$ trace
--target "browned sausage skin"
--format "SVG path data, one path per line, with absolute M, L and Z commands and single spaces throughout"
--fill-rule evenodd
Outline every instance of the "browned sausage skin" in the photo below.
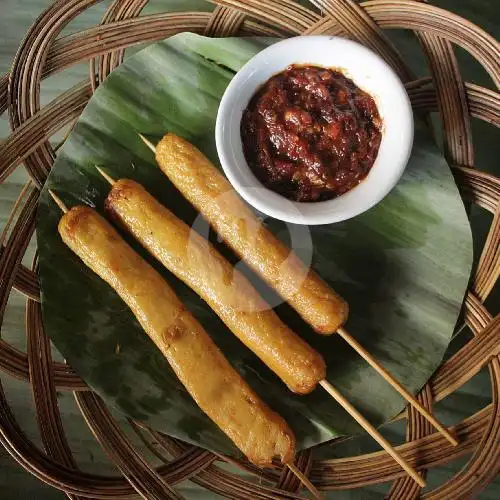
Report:
M 66 245 L 76 253 L 85 264 L 111 286 L 130 308 L 146 332 L 166 357 L 175 373 L 199 406 L 226 434 L 253 463 L 260 466 L 271 465 L 273 458 L 279 457 L 284 464 L 292 460 L 295 452 L 295 437 L 285 421 L 264 403 L 233 368 L 202 327 L 180 301 L 174 292 L 161 276 L 127 244 L 110 224 L 90 207 L 80 206 L 72 209 L 63 216 L 59 224 L 59 232 Z
M 322 356 L 285 325 L 271 308 L 260 296 L 244 275 L 232 266 L 211 244 L 162 205 L 139 184 L 133 180 L 122 179 L 114 183 L 106 201 L 106 210 L 128 230 L 142 245 L 168 269 L 203 298 L 236 336 L 250 349 L 296 393 L 305 394 L 311 392 L 326 375 L 326 367 Z
M 297 256 L 270 232 L 263 225 L 237 194 L 228 181 L 208 159 L 193 145 L 174 134 L 167 133 L 156 147 L 156 160 L 161 169 L 188 200 L 205 218 L 232 249 L 258 274 L 274 289 L 320 334 L 332 334 L 348 319 L 348 304 L 338 295 L 313 271 L 307 268 Z

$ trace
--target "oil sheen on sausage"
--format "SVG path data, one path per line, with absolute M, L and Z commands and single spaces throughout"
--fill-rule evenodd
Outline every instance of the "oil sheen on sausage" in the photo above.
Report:
M 348 304 L 338 295 L 312 270 L 307 268 L 299 258 L 267 229 L 239 197 L 228 181 L 210 161 L 192 144 L 174 134 L 167 133 L 156 147 L 156 159 L 161 169 L 189 201 L 205 218 L 230 247 L 285 300 L 297 311 L 300 316 L 320 334 L 332 334 L 348 319 Z
M 267 407 L 234 369 L 195 318 L 184 307 L 174 292 L 161 276 L 127 244 L 110 224 L 90 207 L 80 206 L 73 208 L 63 216 L 59 224 L 59 232 L 64 242 L 82 259 L 84 263 L 112 287 L 130 308 L 146 332 L 163 353 L 180 380 L 199 406 L 227 435 L 252 462 L 258 465 L 270 465 L 274 457 L 280 457 L 285 464 L 294 456 L 295 440 L 293 433 L 282 418 Z
M 250 349 L 296 393 L 305 394 L 314 390 L 318 382 L 324 378 L 326 369 L 324 359 L 302 339 L 283 323 L 269 305 L 265 302 L 243 274 L 232 266 L 211 244 L 162 205 L 139 184 L 133 180 L 122 179 L 114 183 L 106 201 L 106 210 L 116 219 L 153 255 L 168 269 L 203 298 L 234 334 Z

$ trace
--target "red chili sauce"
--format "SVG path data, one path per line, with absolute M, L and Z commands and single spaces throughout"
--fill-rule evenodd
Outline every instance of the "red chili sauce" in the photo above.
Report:
M 249 165 L 256 176 L 266 187 L 294 201 L 308 202 L 329 200 L 350 190 L 366 177 L 374 163 L 380 145 L 382 124 L 374 99 L 338 71 L 321 67 L 292 65 L 282 72 L 270 78 L 252 98 L 244 112 L 241 123 L 241 132 L 244 154 Z

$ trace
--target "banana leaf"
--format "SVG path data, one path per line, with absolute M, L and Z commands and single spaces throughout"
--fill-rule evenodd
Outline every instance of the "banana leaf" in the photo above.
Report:
M 266 39 L 211 39 L 187 33 L 156 43 L 127 59 L 96 91 L 57 158 L 41 196 L 37 224 L 43 315 L 45 330 L 69 363 L 103 399 L 134 419 L 173 436 L 218 452 L 238 453 L 223 433 L 200 411 L 174 375 L 165 359 L 139 326 L 132 314 L 111 288 L 95 275 L 62 243 L 56 228 L 62 213 L 48 195 L 47 188 L 55 190 L 68 206 L 85 203 L 102 212 L 109 186 L 93 166 L 102 165 L 113 178 L 135 178 L 183 220 L 211 238 L 221 251 L 236 264 L 236 259 L 212 234 L 206 224 L 159 170 L 152 155 L 135 133 L 139 131 L 155 141 L 169 130 L 189 139 L 218 164 L 214 141 L 215 118 L 220 98 L 233 75 L 248 59 L 274 40 Z M 438 366 L 450 341 L 468 282 L 472 261 L 471 234 L 466 212 L 448 166 L 428 130 L 418 122 L 411 160 L 400 183 L 382 203 L 363 215 L 343 223 L 308 228 L 264 219 L 269 228 L 286 241 L 292 240 L 295 250 L 305 258 L 311 257 L 313 267 L 349 302 L 351 313 L 346 328 L 412 392 L 419 390 Z M 297 435 L 299 449 L 360 431 L 348 415 L 321 388 L 306 396 L 293 395 L 254 355 L 239 342 L 200 298 L 152 259 L 142 248 L 124 234 L 129 243 L 161 272 L 241 374 L 266 402 L 286 418 Z M 324 355 L 328 365 L 328 379 L 373 422 L 380 425 L 402 410 L 405 401 L 338 337 L 319 337 L 285 304 L 279 305 L 272 293 L 240 261 L 238 265 L 276 309 L 283 320 Z

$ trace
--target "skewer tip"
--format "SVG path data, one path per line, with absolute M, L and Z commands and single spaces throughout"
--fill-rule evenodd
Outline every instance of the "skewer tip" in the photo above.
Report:
M 421 488 L 425 487 L 426 483 L 424 479 L 399 453 L 379 432 L 332 384 L 324 379 L 319 382 L 320 386 L 324 388 L 356 421 L 375 441 L 379 443 L 382 447 L 403 469 Z
M 292 462 L 288 462 L 284 464 L 290 469 L 290 470 L 300 481 L 309 491 L 317 500 L 324 500 L 324 498 L 314 485 L 310 481 Z
M 64 213 L 66 213 L 68 212 L 68 208 L 67 207 L 61 199 L 50 189 L 47 190 L 55 202 Z
M 100 174 L 108 181 L 110 185 L 113 185 L 115 182 L 115 180 L 101 168 L 99 166 L 95 165 L 95 167 Z
M 445 435 L 445 438 L 448 440 L 451 445 L 455 447 L 459 445 L 459 443 L 458 439 L 456 439 L 454 435 L 448 432 L 448 435 Z
M 377 361 L 373 357 L 363 346 L 342 327 L 338 327 L 337 333 L 368 363 L 412 406 L 439 431 L 444 438 L 454 447 L 458 445 L 458 441 L 437 419 L 430 410 L 428 410 L 397 380 Z
M 143 136 L 142 134 L 138 133 L 138 135 L 141 139 L 148 147 L 153 153 L 156 153 L 156 148 L 153 143 Z

